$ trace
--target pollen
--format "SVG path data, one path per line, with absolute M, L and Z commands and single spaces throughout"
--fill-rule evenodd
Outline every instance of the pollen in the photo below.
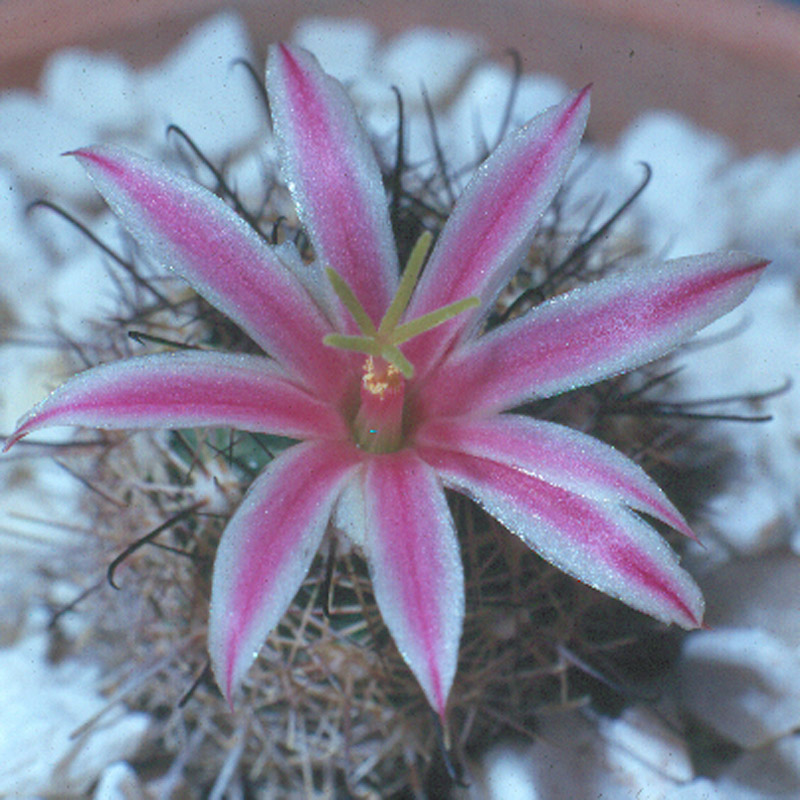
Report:
M 402 373 L 393 363 L 385 362 L 379 366 L 379 362 L 384 360 L 368 356 L 364 365 L 364 373 L 362 379 L 362 386 L 366 391 L 382 400 L 388 394 L 395 394 L 403 389 L 404 378 Z

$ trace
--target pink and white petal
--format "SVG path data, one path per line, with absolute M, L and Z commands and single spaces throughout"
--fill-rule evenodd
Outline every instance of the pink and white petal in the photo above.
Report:
M 716 253 L 673 260 L 656 265 L 637 265 L 547 301 L 523 317 L 516 319 L 461 347 L 437 368 L 421 391 L 419 412 L 428 416 L 491 412 L 510 408 L 532 399 L 551 396 L 622 373 L 658 358 L 743 301 L 749 293 L 769 261 L 738 252 Z
M 544 558 L 565 572 L 627 604 L 664 622 L 694 628 L 701 624 L 704 604 L 700 590 L 690 576 L 680 567 L 676 555 L 657 532 L 628 509 L 618 504 L 592 500 L 541 480 L 509 466 L 485 459 L 433 448 L 419 448 L 419 455 L 438 472 L 446 484 L 470 497 Z
M 693 534 L 684 518 L 659 487 L 640 466 L 614 448 L 589 435 L 562 425 L 513 414 L 505 414 L 482 418 L 463 417 L 433 419 L 423 425 L 415 435 L 417 445 L 444 449 L 493 461 L 594 501 L 621 503 L 639 511 L 645 512 L 693 538 Z
M 520 265 L 521 256 L 529 246 L 539 221 L 553 199 L 576 152 L 585 128 L 589 110 L 589 91 L 588 87 L 530 120 L 526 125 L 509 135 L 480 167 L 458 200 L 429 260 L 408 310 L 409 319 L 467 297 L 477 296 L 482 304 L 473 311 L 460 314 L 447 324 L 409 342 L 402 348 L 419 373 L 423 374 L 459 334 L 470 330 L 484 318 L 499 292 L 509 281 Z
M 270 47 L 267 69 L 267 85 L 274 128 L 282 160 L 282 168 L 302 222 L 310 236 L 318 260 L 344 278 L 377 327 L 391 300 L 398 281 L 398 265 L 381 175 L 372 147 L 345 90 L 336 80 L 325 74 L 314 56 L 303 49 L 281 44 Z M 341 308 L 342 320 L 352 323 L 347 313 Z
M 266 638 L 278 623 L 301 585 L 322 539 L 337 497 L 360 457 L 354 446 L 344 443 L 310 442 L 294 446 L 271 462 L 251 487 L 223 533 L 217 552 L 213 571 L 208 640 L 211 662 L 218 684 L 229 702 Z
M 442 487 L 435 473 L 409 449 L 392 454 L 372 457 L 366 461 L 363 492 L 366 512 L 365 549 L 376 599 L 383 618 L 401 654 L 420 684 L 432 708 L 443 718 L 449 693 L 456 670 L 464 612 L 464 576 L 454 525 Z
M 337 531 L 344 534 L 351 543 L 364 550 L 366 538 L 366 518 L 363 468 L 356 471 L 342 490 L 333 513 L 332 524 Z
M 73 425 L 111 429 L 134 428 L 174 428 L 200 426 L 232 427 L 254 432 L 272 433 L 295 438 L 347 438 L 347 428 L 341 415 L 331 406 L 288 381 L 280 369 L 266 357 L 208 352 L 184 351 L 143 356 L 94 367 L 75 376 L 59 387 L 24 416 L 5 444 L 6 450 L 25 435 L 45 427 L 60 425 Z
M 332 331 L 330 323 L 302 285 L 271 248 L 232 209 L 206 189 L 156 163 L 120 147 L 96 146 L 74 152 L 115 214 L 152 260 L 179 273 L 206 299 L 242 327 L 267 352 L 311 388 L 324 392 L 329 397 L 342 389 L 345 358 L 322 344 L 323 337 Z

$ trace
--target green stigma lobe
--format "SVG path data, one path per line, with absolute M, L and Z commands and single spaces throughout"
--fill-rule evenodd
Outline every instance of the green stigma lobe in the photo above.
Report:
M 382 336 L 393 330 L 407 307 L 431 244 L 433 236 L 426 230 L 418 239 L 411 253 L 395 296 L 380 324 L 379 332 Z
M 395 366 L 403 375 L 407 379 L 413 378 L 414 370 L 413 366 L 403 354 L 396 345 L 390 345 L 383 348 L 381 355 L 387 361 Z
M 347 283 L 336 271 L 331 268 L 327 268 L 326 273 L 336 294 L 351 314 L 362 333 L 366 336 L 375 336 L 377 332 L 369 316 Z
M 477 297 L 470 297 L 453 303 L 428 313 L 395 328 L 392 337 L 393 343 L 399 345 L 424 332 L 440 325 L 464 311 L 477 307 L 481 303 Z
M 326 273 L 337 296 L 350 313 L 363 336 L 329 334 L 322 339 L 325 345 L 381 357 L 396 367 L 406 379 L 412 378 L 414 371 L 413 366 L 399 349 L 399 345 L 451 319 L 461 313 L 479 305 L 478 297 L 470 297 L 455 302 L 399 325 L 399 321 L 408 306 L 433 238 L 427 230 L 420 236 L 411 253 L 396 293 L 377 330 L 370 318 L 346 281 L 333 268 L 327 268 Z
M 369 355 L 376 356 L 382 356 L 382 351 L 381 346 L 374 338 L 357 336 L 353 336 L 338 334 L 328 334 L 323 339 L 323 343 L 328 346 L 359 352 Z

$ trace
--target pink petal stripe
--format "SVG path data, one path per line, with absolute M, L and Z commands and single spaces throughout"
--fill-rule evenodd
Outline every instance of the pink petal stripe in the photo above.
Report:
M 431 376 L 429 383 L 422 389 L 418 413 L 429 416 L 488 412 L 510 408 L 533 398 L 550 396 L 630 370 L 661 356 L 744 300 L 768 262 L 742 253 L 719 253 L 673 260 L 654 266 L 644 265 L 619 272 L 544 303 L 527 314 L 458 349 Z
M 100 428 L 171 428 L 202 426 L 232 427 L 255 432 L 267 432 L 297 438 L 313 437 L 347 438 L 347 428 L 340 414 L 330 406 L 289 382 L 272 361 L 259 356 L 186 351 L 143 356 L 100 366 L 84 371 L 66 382 L 28 412 L 6 443 L 5 450 L 31 431 L 54 425 L 77 425 Z
M 408 310 L 409 318 L 429 312 L 452 302 L 471 296 L 478 296 L 482 305 L 473 312 L 460 314 L 449 323 L 411 341 L 402 348 L 421 376 L 456 336 L 484 318 L 499 292 L 509 281 L 520 265 L 521 258 L 531 241 L 540 219 L 552 201 L 577 150 L 589 114 L 589 91 L 588 87 L 537 116 L 520 129 L 508 136 L 478 170 L 459 199 L 436 245 Z
M 267 67 L 267 82 L 274 127 L 281 154 L 283 171 L 303 224 L 309 233 L 319 261 L 335 270 L 344 278 L 376 325 L 388 307 L 397 285 L 398 273 L 397 258 L 388 216 L 386 197 L 375 156 L 350 100 L 342 86 L 323 72 L 314 56 L 300 48 L 279 45 L 271 47 Z M 349 316 L 342 308 L 343 318 L 350 324 Z
M 505 414 L 479 419 L 464 417 L 451 419 L 439 418 L 425 423 L 415 436 L 416 444 L 453 451 L 494 461 L 589 499 L 626 504 L 630 507 L 647 513 L 691 537 L 693 533 L 680 513 L 643 469 L 616 449 L 587 434 L 556 424 L 514 414 Z
M 463 570 L 453 522 L 441 485 L 433 471 L 409 450 L 367 459 L 364 480 L 364 493 L 366 510 L 365 547 L 377 603 L 400 652 L 419 682 L 431 706 L 443 719 L 449 691 L 455 674 L 464 612 L 464 585 Z
M 217 197 L 192 181 L 120 147 L 99 146 L 75 152 L 97 188 L 137 242 L 154 261 L 179 273 L 205 298 L 242 327 L 257 343 L 308 386 L 329 396 L 341 392 L 347 358 L 322 344 L 322 338 L 333 330 L 329 322 L 294 275 L 248 225 Z
M 419 448 L 419 455 L 438 471 L 446 484 L 471 497 L 545 559 L 569 574 L 641 611 L 667 623 L 675 622 L 688 629 L 701 625 L 704 604 L 700 591 L 690 576 L 680 568 L 676 555 L 656 532 L 633 513 L 618 504 L 591 500 L 505 465 L 482 458 L 431 448 Z
M 338 494 L 359 460 L 359 452 L 350 444 L 317 442 L 297 445 L 277 457 L 255 481 L 224 531 L 217 551 L 213 574 L 209 626 L 209 652 L 217 681 L 230 704 L 235 690 L 269 634 L 280 620 L 304 579 L 321 541 Z

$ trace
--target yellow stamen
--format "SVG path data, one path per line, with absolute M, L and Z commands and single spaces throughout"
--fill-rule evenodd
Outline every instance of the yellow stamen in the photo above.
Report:
M 382 399 L 389 390 L 397 391 L 402 385 L 403 379 L 400 372 L 394 365 L 390 363 L 383 369 L 376 369 L 376 362 L 372 357 L 368 357 L 364 370 L 362 380 L 362 384 L 366 390 Z

